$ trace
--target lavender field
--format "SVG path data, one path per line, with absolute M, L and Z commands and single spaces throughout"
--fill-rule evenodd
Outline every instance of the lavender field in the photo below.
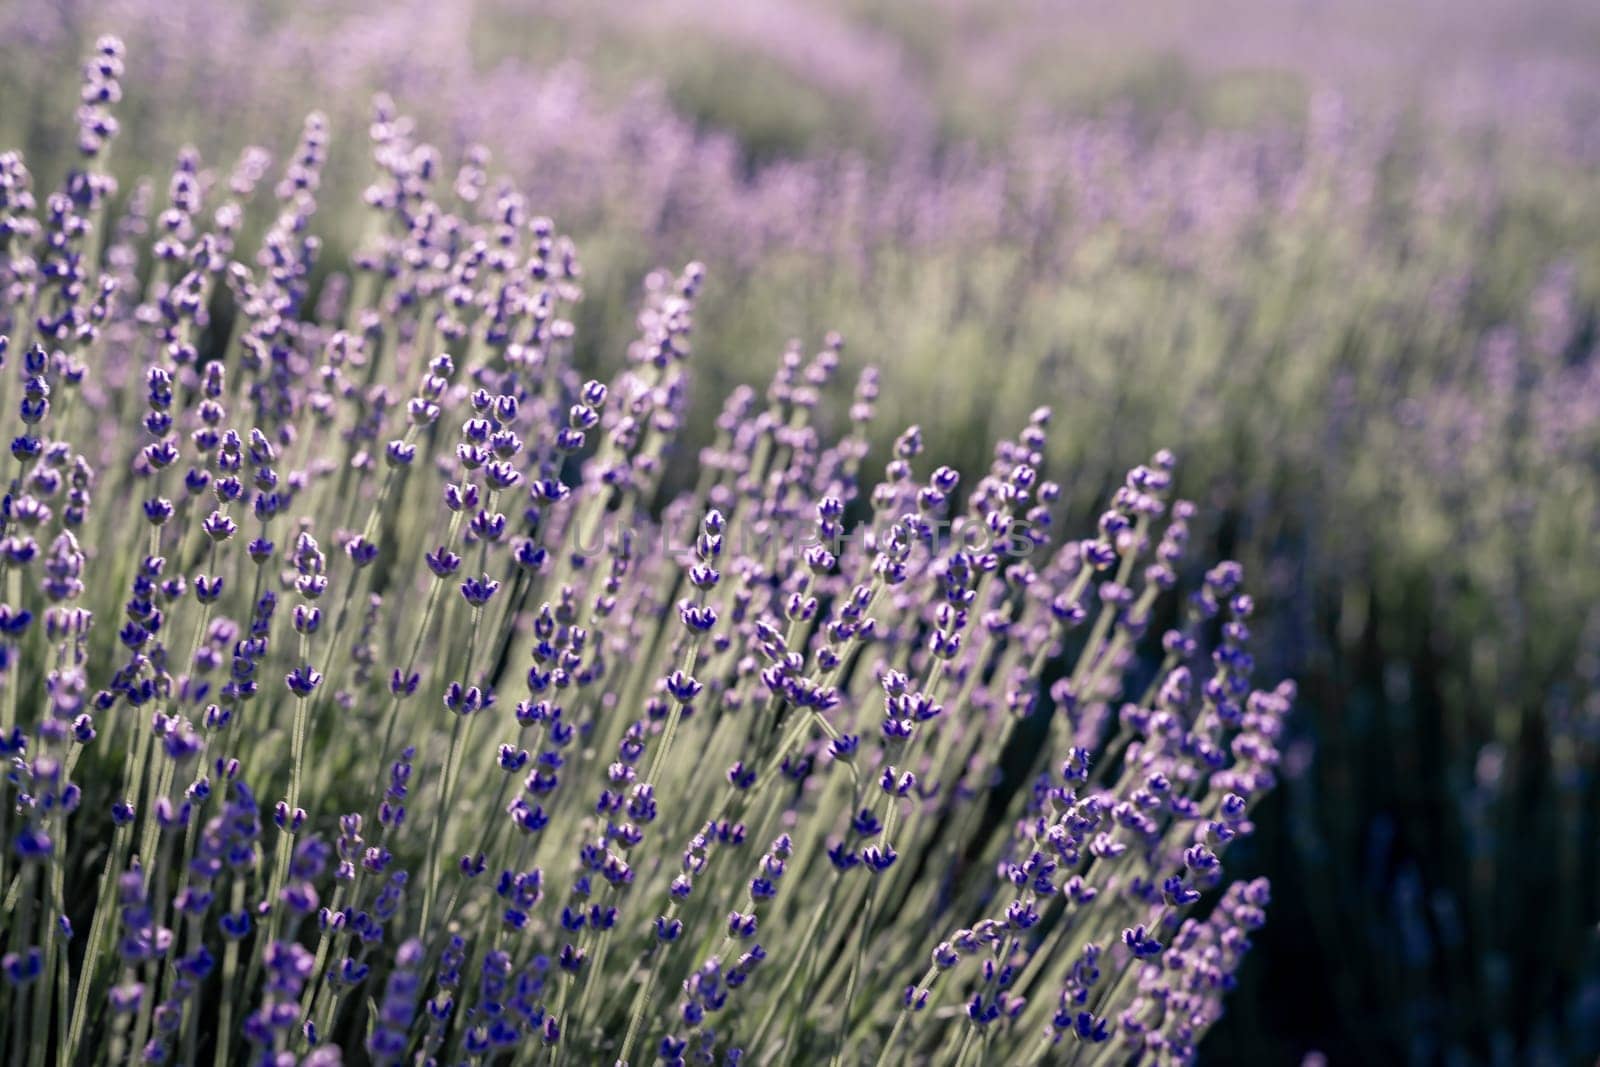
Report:
M 1080 0 L 391 0 L 12 0 L 0 5 L 0 413 L 9 445 L 0 515 L 0 1063 L 403 1065 L 1593 1064 L 1600 1055 L 1600 11 L 1575 0 L 1095 2 Z

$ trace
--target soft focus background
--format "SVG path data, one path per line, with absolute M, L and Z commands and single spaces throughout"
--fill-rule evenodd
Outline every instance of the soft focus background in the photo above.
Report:
M 79 57 L 102 31 L 126 37 L 129 57 L 114 166 L 127 197 L 190 143 L 225 173 L 253 137 L 281 157 L 312 107 L 330 115 L 333 149 L 320 223 L 335 263 L 357 242 L 372 96 L 382 90 L 450 160 L 476 143 L 579 243 L 586 275 L 579 358 L 610 369 L 631 337 L 634 297 L 646 269 L 700 257 L 710 269 L 695 342 L 703 428 L 731 383 L 763 380 L 788 337 L 843 331 L 848 361 L 884 367 L 884 426 L 920 422 L 933 455 L 970 470 L 1040 402 L 1056 408 L 1053 467 L 1076 519 L 1088 518 L 1123 469 L 1164 445 L 1180 454 L 1180 488 L 1219 515 L 1209 545 L 1252 569 L 1270 649 L 1262 674 L 1299 677 L 1303 692 L 1287 785 L 1273 800 L 1240 871 L 1274 879 L 1272 920 L 1206 1052 L 1214 1062 L 1293 1062 L 1316 1049 L 1336 1063 L 1591 1063 L 1600 1051 L 1600 129 L 1600 5 L 1573 0 L 1215 0 L 1207 3 L 996 0 L 285 2 L 5 0 L 0 6 L 0 146 L 21 146 L 45 189 L 66 167 Z

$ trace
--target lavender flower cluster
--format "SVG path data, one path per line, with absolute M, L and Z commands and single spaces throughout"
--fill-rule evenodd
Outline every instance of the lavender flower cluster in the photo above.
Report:
M 0 745 L 4 746 L 0 1046 L 11 1063 L 628 1063 L 1191 1062 L 1266 914 L 1267 882 L 1226 880 L 1222 859 L 1273 785 L 1293 687 L 1253 688 L 1249 598 L 1237 563 L 1196 571 L 1185 557 L 1194 505 L 1173 497 L 1170 453 L 1131 471 L 1088 538 L 1056 539 L 1051 520 L 1060 489 L 1042 473 L 1051 413 L 1038 409 L 969 489 L 953 468 L 928 466 L 916 428 L 900 434 L 879 480 L 864 477 L 880 380 L 862 373 L 841 434 L 828 431 L 841 342 L 785 353 L 764 397 L 742 389 L 728 400 L 692 490 L 664 501 L 675 440 L 690 418 L 687 361 L 702 268 L 651 276 L 624 367 L 605 385 L 572 366 L 572 310 L 584 293 L 576 248 L 470 149 L 454 172 L 386 106 L 374 116 L 365 242 L 345 273 L 328 274 L 313 228 L 329 131 L 314 114 L 281 168 L 252 150 L 226 175 L 184 152 L 161 200 L 119 194 L 103 163 L 116 133 L 123 47 L 104 37 L 85 64 L 77 121 L 80 163 L 41 201 L 20 155 L 0 155 L 0 391 L 13 463 L 0 513 Z M 1022 529 L 1036 551 L 1021 556 L 936 536 L 956 517 L 995 534 Z M 687 546 L 631 536 L 651 516 L 698 529 Z M 816 538 L 734 539 L 733 529 L 791 529 L 803 523 Z M 256 244 L 246 208 L 271 204 Z

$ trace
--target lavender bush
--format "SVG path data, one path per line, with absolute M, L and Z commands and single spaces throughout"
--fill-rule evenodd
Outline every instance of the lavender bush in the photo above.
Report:
M 1057 522 L 1084 529 L 1154 441 L 1184 456 L 1173 492 L 1204 503 L 1190 529 L 1196 556 L 1242 560 L 1262 609 L 1255 650 L 1264 673 L 1301 681 L 1280 791 L 1252 817 L 1259 831 L 1230 864 L 1274 878 L 1274 917 L 1208 1050 L 1223 1061 L 1286 1062 L 1319 1048 L 1334 1062 L 1588 1063 L 1600 1042 L 1600 576 L 1592 541 L 1599 519 L 1600 178 L 1593 6 L 1570 0 L 1382 3 L 1061 5 L 1053 0 L 760 0 L 449 2 L 206 3 L 202 0 L 17 0 L 0 8 L 0 143 L 23 146 L 38 190 L 53 189 L 81 160 L 61 103 L 78 90 L 80 56 L 112 28 L 139 59 L 125 75 L 117 148 L 100 163 L 120 184 L 106 211 L 148 217 L 165 203 L 158 175 L 189 142 L 210 162 L 283 157 L 295 144 L 284 118 L 324 107 L 329 150 L 319 170 L 319 199 L 354 206 L 370 179 L 362 143 L 373 90 L 391 93 L 452 162 L 487 144 L 486 190 L 504 174 L 581 245 L 587 270 L 566 357 L 583 377 L 606 379 L 633 338 L 637 289 L 656 263 L 701 256 L 714 283 L 696 294 L 696 361 L 683 404 L 708 412 L 740 386 L 760 389 L 786 336 L 848 335 L 837 378 L 850 382 L 871 360 L 890 382 L 863 437 L 882 454 L 904 424 L 918 423 L 929 454 L 964 472 L 986 468 L 992 439 L 1015 431 L 1044 397 L 1056 412 L 1042 463 L 1061 484 Z M 323 209 L 306 231 L 322 242 L 302 303 L 343 308 L 370 214 Z M 276 167 L 248 198 L 235 242 L 254 250 L 274 218 Z M 209 360 L 232 328 L 232 296 L 219 286 L 201 347 Z M 716 444 L 715 420 L 688 418 L 675 428 L 680 456 Z M 698 471 L 683 461 L 664 466 L 657 500 L 695 488 Z M 840 404 L 827 389 L 817 425 Z
M 161 197 L 142 187 L 123 198 L 108 168 L 123 77 L 122 44 L 103 37 L 87 61 L 77 116 L 78 162 L 46 196 L 16 153 L 0 156 L 0 390 L 13 456 L 0 549 L 5 784 L 2 1044 L 11 1062 L 556 1062 L 1188 1062 L 1214 1020 L 1269 901 L 1266 880 L 1227 882 L 1221 860 L 1273 784 L 1292 685 L 1255 690 L 1241 567 L 1229 561 L 1198 571 L 1186 556 L 1195 506 L 1172 496 L 1174 458 L 1164 451 L 1129 473 L 1088 538 L 1059 541 L 1051 529 L 1062 489 L 1042 474 L 1052 416 L 1036 410 L 968 490 L 955 469 L 928 464 L 915 426 L 896 437 L 880 481 L 865 483 L 879 375 L 862 371 L 843 421 L 831 415 L 842 342 L 785 352 L 766 392 L 733 391 L 684 493 L 670 492 L 691 410 L 687 360 L 703 268 L 651 275 L 624 367 L 605 385 L 572 364 L 583 276 L 574 247 L 472 148 L 455 169 L 380 106 L 359 249 L 336 275 L 313 231 L 330 133 L 315 113 L 283 166 L 250 149 L 225 173 L 184 151 Z M 251 207 L 268 209 L 256 243 Z

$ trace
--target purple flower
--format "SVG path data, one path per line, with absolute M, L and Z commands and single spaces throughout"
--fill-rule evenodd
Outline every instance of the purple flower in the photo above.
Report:
M 302 665 L 289 672 L 286 676 L 285 680 L 288 687 L 295 695 L 301 698 L 309 696 L 320 684 L 322 680 L 322 675 L 309 665 Z
M 475 608 L 483 608 L 500 588 L 500 583 L 485 575 L 480 578 L 466 578 L 461 584 L 460 589 L 462 597 Z

